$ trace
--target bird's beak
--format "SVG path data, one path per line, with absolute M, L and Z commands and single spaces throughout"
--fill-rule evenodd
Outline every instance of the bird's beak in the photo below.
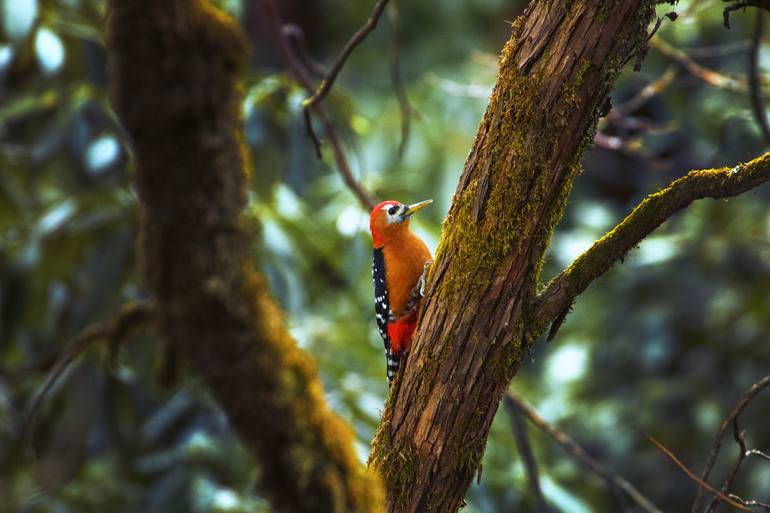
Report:
M 403 216 L 408 217 L 412 215 L 419 210 L 428 205 L 434 201 L 431 199 L 427 199 L 429 200 L 422 201 L 408 206 L 406 211 L 405 211 Z

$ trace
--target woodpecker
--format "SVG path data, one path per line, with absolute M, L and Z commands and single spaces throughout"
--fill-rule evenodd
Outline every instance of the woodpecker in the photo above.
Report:
M 409 219 L 418 210 L 430 204 L 432 199 L 409 205 L 405 205 L 397 201 L 389 200 L 375 206 L 370 217 L 370 228 L 373 244 L 373 254 L 372 277 L 374 285 L 375 305 L 375 314 L 380 335 L 383 339 L 386 353 L 388 383 L 392 382 L 398 370 L 401 356 L 410 349 L 411 338 L 416 326 L 418 308 L 422 296 L 426 274 L 432 261 L 430 251 L 424 242 L 409 230 Z

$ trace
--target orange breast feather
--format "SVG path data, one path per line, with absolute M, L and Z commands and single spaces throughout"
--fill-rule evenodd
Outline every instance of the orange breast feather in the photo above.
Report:
M 423 271 L 425 263 L 431 259 L 430 252 L 424 242 L 410 232 L 406 232 L 405 236 L 390 242 L 383 249 L 389 297 L 389 306 L 395 317 L 403 315 L 403 310 Z

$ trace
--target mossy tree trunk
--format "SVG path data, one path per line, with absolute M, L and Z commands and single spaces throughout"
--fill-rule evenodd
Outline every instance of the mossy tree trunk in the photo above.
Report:
M 276 512 L 358 513 L 382 512 L 382 489 L 376 475 L 363 467 L 354 453 L 352 429 L 326 406 L 312 359 L 296 346 L 283 322 L 281 312 L 269 294 L 264 278 L 254 269 L 250 238 L 242 222 L 246 185 L 245 153 L 240 140 L 241 98 L 238 83 L 246 56 L 246 45 L 237 24 L 202 0 L 110 0 L 108 28 L 115 108 L 131 138 L 141 210 L 139 243 L 145 280 L 155 300 L 159 328 L 165 339 L 193 372 L 202 378 L 227 414 L 231 427 L 259 463 L 258 485 Z
M 500 56 L 499 75 L 447 216 L 409 361 L 390 395 L 369 461 L 385 479 L 389 512 L 457 512 L 483 454 L 489 429 L 504 392 L 541 327 L 530 322 L 543 257 L 556 223 L 561 218 L 571 186 L 579 171 L 581 155 L 590 142 L 600 113 L 607 105 L 608 94 L 622 66 L 646 47 L 647 28 L 655 13 L 653 0 L 577 0 L 573 1 L 534 1 L 513 25 L 512 34 Z

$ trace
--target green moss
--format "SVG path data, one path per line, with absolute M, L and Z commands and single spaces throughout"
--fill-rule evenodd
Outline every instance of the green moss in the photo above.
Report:
M 393 441 L 390 435 L 390 423 L 383 420 L 377 433 L 372 443 L 372 450 L 369 457 L 368 465 L 379 473 L 391 498 L 395 497 L 403 501 L 408 495 L 408 489 L 417 480 L 417 459 L 412 446 L 402 447 L 393 446 Z M 407 504 L 399 504 L 399 509 L 405 509 Z
M 538 76 L 521 76 L 511 70 L 500 77 L 508 86 L 493 93 L 488 110 L 482 123 L 490 137 L 483 137 L 479 154 L 484 156 L 474 166 L 484 169 L 454 200 L 453 208 L 446 223 L 466 227 L 462 230 L 447 230 L 448 236 L 443 238 L 437 252 L 437 259 L 450 251 L 454 256 L 453 261 L 461 264 L 443 282 L 439 293 L 451 296 L 461 287 L 471 286 L 480 290 L 488 284 L 488 273 L 495 268 L 504 257 L 512 252 L 520 234 L 510 228 L 524 225 L 526 218 L 532 214 L 537 204 L 537 197 L 528 196 L 527 190 L 546 162 L 548 153 L 545 145 L 536 152 L 532 151 L 532 138 L 525 128 L 533 126 L 537 112 L 536 104 L 542 81 Z M 502 60 L 506 60 L 506 52 L 510 50 L 507 44 Z M 525 201 L 511 201 L 520 197 Z

